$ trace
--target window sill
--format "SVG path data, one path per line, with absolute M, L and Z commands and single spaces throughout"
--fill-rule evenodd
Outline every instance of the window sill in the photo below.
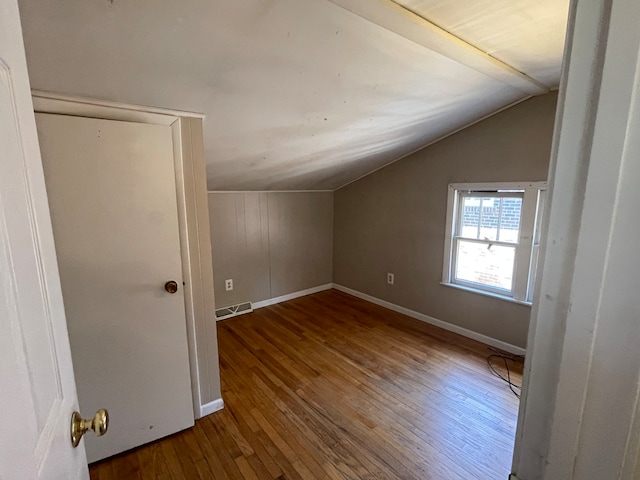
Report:
M 522 305 L 530 307 L 532 306 L 532 303 L 527 301 L 517 300 L 511 297 L 506 296 L 498 294 L 492 292 L 484 291 L 452 283 L 440 282 L 441 285 L 448 287 L 450 287 L 468 292 L 501 300 Z

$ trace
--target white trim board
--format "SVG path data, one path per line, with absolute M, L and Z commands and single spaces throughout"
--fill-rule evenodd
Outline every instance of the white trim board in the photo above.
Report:
M 200 406 L 200 416 L 197 418 L 201 418 L 221 410 L 224 408 L 224 403 L 222 397 L 215 400 L 206 404 Z
M 294 299 L 334 288 L 334 284 L 331 283 L 315 287 L 273 298 L 257 302 L 252 302 L 252 306 L 254 310 L 272 305 Z
M 171 124 L 161 122 L 160 117 L 199 118 L 203 119 L 205 115 L 201 113 L 184 111 L 150 106 L 136 105 L 94 98 L 77 96 L 32 89 L 31 91 L 35 110 L 44 113 L 58 113 L 59 108 L 64 108 L 66 114 L 77 116 L 89 116 L 99 118 L 104 114 L 108 114 L 114 110 L 118 111 L 116 119 L 120 120 L 124 116 L 126 120 L 125 112 L 135 116 L 136 114 L 159 117 L 153 122 L 135 119 L 130 121 L 137 121 L 141 123 Z
M 518 355 L 525 355 L 526 350 L 522 348 L 508 343 L 441 320 L 409 309 L 377 298 L 338 284 L 333 284 L 333 288 L 337 290 L 348 294 L 391 310 L 408 316 L 446 330 L 480 342 L 510 353 Z
M 285 295 L 257 302 L 252 302 L 252 306 L 254 310 L 327 290 L 334 289 L 351 295 L 366 301 L 430 324 L 443 329 L 463 336 L 517 355 L 525 355 L 526 350 L 520 347 L 502 341 L 435 318 L 409 309 L 374 297 L 338 284 L 332 283 L 311 288 Z

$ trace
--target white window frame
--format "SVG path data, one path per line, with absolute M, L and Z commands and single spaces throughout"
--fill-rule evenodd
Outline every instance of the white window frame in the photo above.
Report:
M 539 246 L 539 226 L 545 198 L 546 182 L 494 182 L 490 183 L 453 183 L 448 185 L 447 217 L 446 218 L 442 284 L 473 292 L 523 304 L 530 305 L 532 300 Z M 484 193 L 510 197 L 509 192 L 522 192 L 522 204 L 519 239 L 517 243 L 503 243 L 515 248 L 513 282 L 512 291 L 455 279 L 455 271 L 457 230 L 461 220 L 460 198 L 471 193 Z M 503 242 L 490 242 L 499 245 Z

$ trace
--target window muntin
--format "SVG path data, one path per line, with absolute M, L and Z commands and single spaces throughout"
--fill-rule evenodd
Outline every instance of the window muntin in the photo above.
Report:
M 544 201 L 544 182 L 520 184 L 513 183 L 491 184 L 450 184 L 443 279 L 443 283 L 528 303 L 532 298 L 539 245 L 539 221 Z
M 514 243 L 518 242 L 523 192 L 461 192 L 459 215 L 457 226 L 457 236 L 464 238 Z
M 453 269 L 452 282 L 509 295 L 513 294 L 513 278 L 515 266 L 515 251 L 519 241 L 523 194 L 523 191 L 509 192 L 491 192 L 459 191 L 458 196 L 458 209 L 455 229 L 453 251 Z

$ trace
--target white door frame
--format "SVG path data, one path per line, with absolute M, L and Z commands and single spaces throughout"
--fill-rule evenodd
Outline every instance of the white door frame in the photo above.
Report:
M 640 261 L 637 239 L 640 233 L 640 64 L 640 3 L 636 0 L 572 0 L 563 75 L 560 91 L 550 169 L 550 206 L 543 225 L 542 271 L 536 290 L 529 334 L 523 391 L 515 446 L 512 478 L 523 480 L 600 480 L 640 479 L 640 301 L 638 276 Z
M 223 408 L 220 390 L 211 254 L 202 126 L 203 114 L 149 107 L 145 107 L 31 90 L 35 113 L 48 113 L 171 126 L 173 137 L 177 200 L 185 299 L 185 309 L 189 350 L 194 416 L 200 418 Z
M 89 480 L 84 442 L 72 448 L 70 425 L 73 412 L 79 410 L 66 321 L 35 121 L 17 1 L 13 0 L 0 0 L 0 408 L 0 477 L 4 480 L 16 479 L 25 480 Z M 80 412 L 88 416 L 93 413 Z

